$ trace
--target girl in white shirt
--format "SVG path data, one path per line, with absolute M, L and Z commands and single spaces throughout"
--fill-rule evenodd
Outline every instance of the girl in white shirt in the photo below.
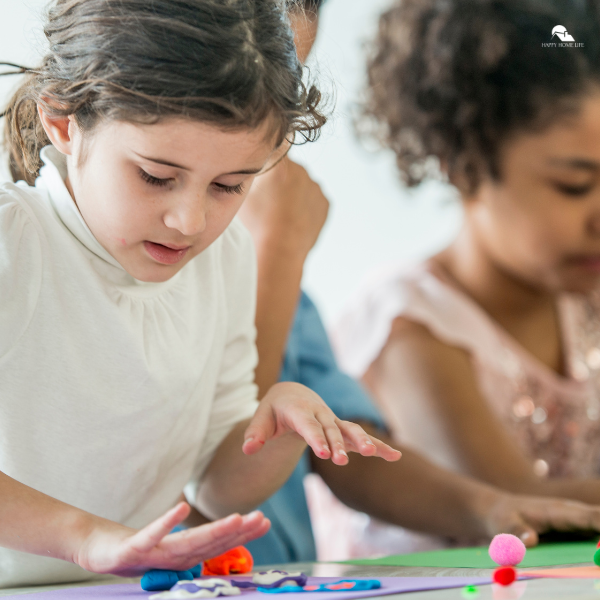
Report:
M 291 34 L 277 0 L 59 0 L 51 6 L 45 30 L 50 50 L 39 69 L 30 70 L 5 112 L 11 171 L 17 181 L 0 186 L 0 547 L 0 586 L 82 580 L 92 572 L 132 575 L 154 568 L 181 570 L 266 532 L 269 525 L 261 513 L 239 516 L 262 502 L 287 479 L 307 442 L 318 456 L 345 465 L 348 450 L 396 461 L 400 454 L 350 423 L 338 420 L 317 395 L 297 384 L 274 385 L 257 407 L 253 373 L 256 361 L 254 338 L 255 267 L 251 238 L 234 218 L 255 176 L 275 163 L 285 140 L 299 133 L 311 140 L 323 122 L 317 89 L 304 86 Z M 187 500 L 215 522 L 172 535 L 169 531 L 188 516 L 189 505 L 176 502 L 184 486 Z

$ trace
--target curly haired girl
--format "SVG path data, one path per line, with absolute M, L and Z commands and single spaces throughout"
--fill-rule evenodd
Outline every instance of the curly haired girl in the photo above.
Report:
M 415 185 L 439 170 L 460 193 L 464 210 L 463 228 L 450 246 L 426 262 L 411 269 L 394 266 L 375 276 L 350 306 L 337 331 L 336 344 L 343 367 L 364 381 L 379 402 L 395 435 L 439 464 L 517 493 L 564 497 L 600 503 L 600 148 L 600 11 L 599 2 L 516 0 L 402 0 L 383 13 L 369 70 L 369 97 L 367 112 L 385 145 L 395 152 L 400 172 L 408 185 Z M 564 44 L 551 40 L 555 25 L 562 24 L 575 41 Z

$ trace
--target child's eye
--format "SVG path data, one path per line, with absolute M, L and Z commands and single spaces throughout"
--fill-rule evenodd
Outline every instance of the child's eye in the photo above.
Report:
M 576 185 L 572 185 L 555 182 L 554 184 L 557 190 L 567 195 L 574 196 L 582 196 L 588 193 L 592 188 L 594 184 Z
M 239 184 L 234 186 L 227 186 L 227 185 L 214 182 L 214 185 L 221 191 L 225 193 L 232 194 L 242 194 L 244 190 L 243 184 Z
M 172 178 L 160 179 L 162 178 L 157 178 L 147 173 L 147 172 L 140 168 L 139 171 L 141 178 L 149 184 L 156 186 L 165 186 L 172 181 Z

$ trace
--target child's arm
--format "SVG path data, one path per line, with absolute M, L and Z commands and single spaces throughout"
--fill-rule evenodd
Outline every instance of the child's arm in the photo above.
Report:
M 329 205 L 318 184 L 312 180 L 304 168 L 286 157 L 274 168 L 256 179 L 239 213 L 240 218 L 252 236 L 258 259 L 258 280 L 256 314 L 255 320 L 257 331 L 256 344 L 260 359 L 255 372 L 255 381 L 258 386 L 259 400 L 278 381 L 288 336 L 298 301 L 305 259 L 316 241 L 327 217 Z
M 462 471 L 508 491 L 520 494 L 566 497 L 593 504 L 600 503 L 600 480 L 581 480 L 541 479 L 534 474 L 532 463 L 520 450 L 480 393 L 469 356 L 465 351 L 445 344 L 437 339 L 423 326 L 400 318 L 396 320 L 385 348 L 366 374 L 365 381 L 380 401 L 396 438 L 401 437 L 404 442 L 439 464 L 445 466 L 458 465 Z
M 196 503 L 201 511 L 209 517 L 219 517 L 234 511 L 250 510 L 268 498 L 283 484 L 292 472 L 305 447 L 305 440 L 319 458 L 332 460 L 336 465 L 345 465 L 348 461 L 347 452 L 357 452 L 365 456 L 379 456 L 390 462 L 400 459 L 400 452 L 368 434 L 358 425 L 338 419 L 319 396 L 307 388 L 297 383 L 285 382 L 274 385 L 262 400 L 256 414 L 249 424 L 239 422 L 221 444 L 204 474 L 196 496 Z
M 512 494 L 471 478 L 438 467 L 412 451 L 402 447 L 402 461 L 392 464 L 376 461 L 369 461 L 359 456 L 355 457 L 346 468 L 340 469 L 326 461 L 313 461 L 313 468 L 320 474 L 337 497 L 350 507 L 390 523 L 427 533 L 444 536 L 469 543 L 477 543 L 488 540 L 496 534 L 509 532 L 520 537 L 528 547 L 538 543 L 538 534 L 552 530 L 565 531 L 600 531 L 600 507 L 554 498 L 544 498 Z M 376 432 L 366 423 L 360 423 L 367 432 Z
M 188 516 L 191 507 L 184 503 L 180 503 L 155 521 L 139 531 L 96 516 L 54 499 L 23 484 L 0 472 L 0 545 L 16 550 L 60 559 L 72 562 L 92 572 L 134 576 L 154 568 L 177 570 L 186 570 L 213 556 L 263 535 L 269 529 L 269 521 L 259 512 L 244 516 L 234 515 L 216 522 L 173 534 L 168 533 Z
M 331 461 L 319 460 L 313 455 L 312 466 L 339 498 L 350 506 L 392 523 L 426 532 L 469 540 L 485 538 L 508 531 L 521 536 L 528 546 L 537 543 L 537 534 L 552 529 L 600 529 L 600 509 L 564 500 L 515 496 L 478 481 L 438 467 L 411 451 L 403 449 L 403 460 L 392 463 L 355 456 L 346 467 L 340 468 Z M 262 391 L 276 383 L 299 294 L 303 261 L 319 232 L 326 214 L 327 202 L 317 185 L 311 182 L 305 170 L 288 160 L 272 171 L 257 178 L 240 214 L 253 237 L 258 256 L 257 342 L 260 359 L 256 372 L 256 380 Z M 368 433 L 375 434 L 374 428 L 367 423 L 360 423 Z M 325 377 L 330 376 L 329 365 L 320 365 Z

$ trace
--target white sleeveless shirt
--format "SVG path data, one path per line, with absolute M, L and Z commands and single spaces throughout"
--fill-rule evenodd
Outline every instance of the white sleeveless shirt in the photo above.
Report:
M 218 446 L 235 424 L 252 416 L 257 408 L 254 370 L 257 359 L 254 320 L 256 280 L 254 249 L 249 233 L 235 220 L 215 242 L 166 283 L 144 283 L 133 279 L 91 234 L 65 186 L 66 166 L 63 156 L 50 146 L 41 155 L 45 163 L 34 189 L 23 182 L 0 185 L 0 471 L 48 495 L 92 513 L 135 528 L 143 527 L 174 505 L 185 486 L 188 499 L 193 502 L 203 473 Z M 84 580 L 93 575 L 70 563 L 0 548 L 0 587 Z

